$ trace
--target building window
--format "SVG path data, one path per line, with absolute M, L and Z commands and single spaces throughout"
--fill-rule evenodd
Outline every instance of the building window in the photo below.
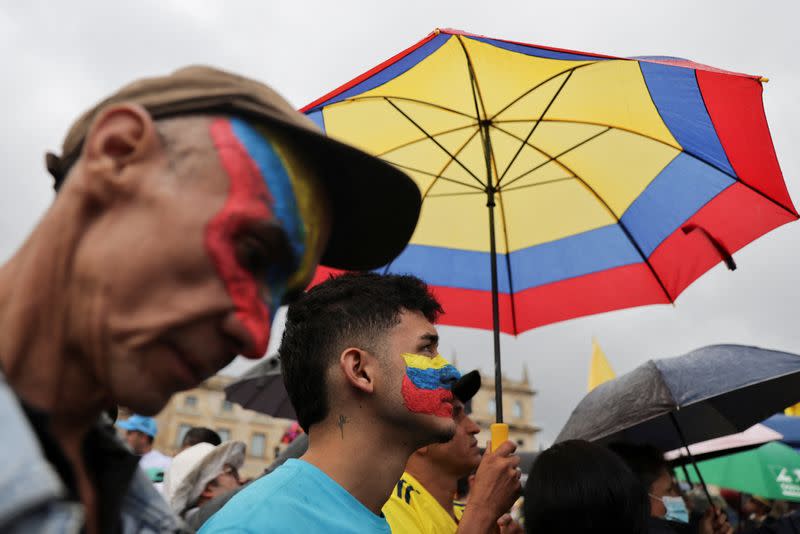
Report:
M 490 415 L 495 415 L 496 411 L 496 403 L 495 399 L 490 399 L 488 403 L 488 411 Z
M 181 423 L 179 426 L 178 431 L 176 435 L 176 439 L 175 446 L 179 448 L 181 447 L 184 438 L 186 434 L 193 426 L 189 424 Z
M 221 409 L 224 412 L 232 412 L 233 410 L 233 404 L 227 400 L 223 400 L 222 404 Z
M 265 443 L 266 439 L 264 434 L 260 433 L 256 433 L 252 435 L 250 450 L 250 455 L 254 457 L 263 457 L 265 448 Z
M 523 410 L 522 403 L 518 400 L 514 402 L 512 410 L 513 416 L 515 418 L 522 418 L 523 414 Z
M 220 437 L 221 441 L 224 442 L 230 440 L 230 430 L 228 429 L 222 428 L 218 428 L 216 431 Z
M 184 408 L 192 410 L 196 409 L 197 405 L 197 397 L 192 395 L 187 395 L 184 399 Z

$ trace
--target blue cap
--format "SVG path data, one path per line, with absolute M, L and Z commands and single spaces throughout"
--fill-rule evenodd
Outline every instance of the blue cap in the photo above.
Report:
M 135 414 L 126 420 L 118 423 L 118 426 L 123 429 L 130 431 L 138 431 L 148 435 L 154 438 L 157 433 L 157 425 L 154 418 Z

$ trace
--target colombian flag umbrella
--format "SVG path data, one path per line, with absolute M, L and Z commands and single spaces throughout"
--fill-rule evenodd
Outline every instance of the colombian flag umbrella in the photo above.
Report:
M 498 421 L 502 421 L 500 386 L 499 332 L 517 334 L 544 324 L 616 309 L 673 301 L 690 283 L 720 261 L 735 269 L 731 254 L 763 234 L 798 217 L 783 181 L 763 110 L 761 77 L 728 72 L 672 57 L 620 58 L 494 39 L 453 30 L 437 30 L 418 43 L 302 109 L 330 135 L 380 157 L 408 173 L 418 183 L 424 199 L 418 225 L 408 247 L 383 272 L 414 273 L 429 283 L 446 308 L 442 324 L 494 329 Z

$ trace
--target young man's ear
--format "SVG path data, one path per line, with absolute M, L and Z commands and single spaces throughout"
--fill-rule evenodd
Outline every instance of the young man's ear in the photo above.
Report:
M 162 142 L 158 135 L 155 124 L 148 111 L 139 105 L 123 103 L 107 107 L 99 113 L 93 122 L 86 136 L 81 157 L 84 169 L 89 175 L 86 185 L 99 201 L 106 201 L 138 183 L 138 180 L 126 180 L 128 167 L 147 162 L 163 150 Z
M 372 393 L 374 390 L 374 378 L 373 374 L 375 361 L 367 352 L 361 349 L 351 347 L 344 350 L 340 356 L 340 366 L 348 383 L 354 387 L 366 393 Z

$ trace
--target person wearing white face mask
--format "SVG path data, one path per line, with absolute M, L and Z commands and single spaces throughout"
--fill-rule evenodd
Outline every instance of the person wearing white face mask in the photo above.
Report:
M 650 513 L 649 534 L 683 533 L 692 534 L 732 534 L 733 530 L 724 513 L 711 506 L 698 522 L 691 523 L 687 506 L 673 479 L 669 466 L 658 449 L 647 445 L 633 445 L 625 443 L 616 443 L 609 447 L 622 458 L 639 478 L 642 484 L 646 489 L 650 498 Z

